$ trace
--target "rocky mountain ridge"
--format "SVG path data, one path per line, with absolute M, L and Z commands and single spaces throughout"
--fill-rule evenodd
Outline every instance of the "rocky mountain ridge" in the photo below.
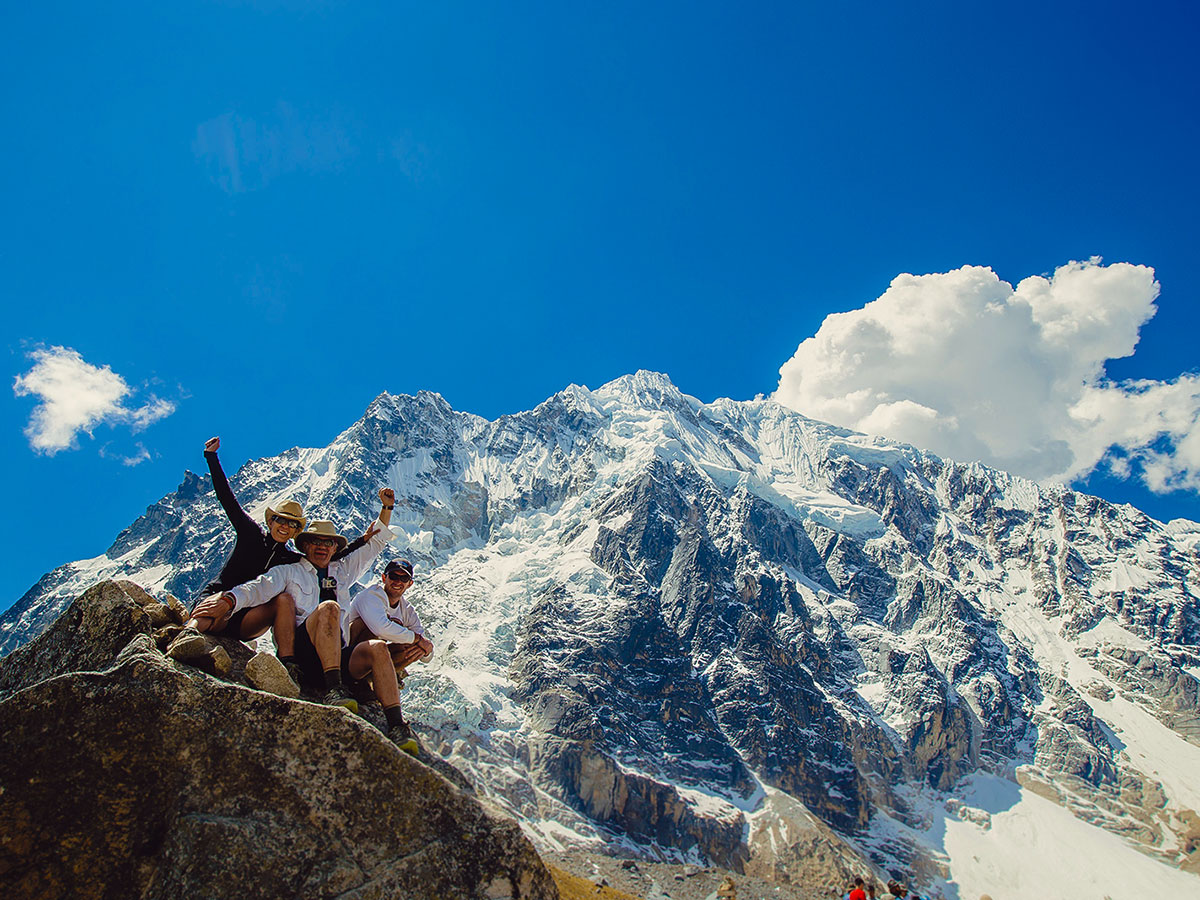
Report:
M 397 487 L 397 549 L 418 562 L 417 606 L 437 638 L 435 659 L 408 680 L 408 708 L 455 747 L 456 761 L 544 847 L 599 846 L 613 852 L 690 859 L 787 879 L 814 845 L 852 866 L 862 853 L 881 865 L 919 871 L 930 886 L 960 884 L 959 861 L 930 828 L 946 814 L 953 828 L 973 828 L 1020 805 L 981 810 L 954 798 L 963 784 L 991 775 L 1043 797 L 1174 869 L 1200 870 L 1200 791 L 1186 773 L 1200 763 L 1200 553 L 1200 525 L 1156 522 L 1136 510 L 815 422 L 767 400 L 699 402 L 656 373 L 638 372 L 593 391 L 573 385 L 532 410 L 491 422 L 455 411 L 438 395 L 382 396 L 327 448 L 301 449 L 247 464 L 230 480 L 249 510 L 291 496 L 355 534 L 368 524 L 378 486 Z M 191 475 L 122 534 L 102 558 L 65 565 L 44 577 L 0 622 L 3 650 L 29 639 L 81 588 L 101 577 L 128 577 L 187 597 L 206 582 L 228 551 L 231 535 L 206 479 Z

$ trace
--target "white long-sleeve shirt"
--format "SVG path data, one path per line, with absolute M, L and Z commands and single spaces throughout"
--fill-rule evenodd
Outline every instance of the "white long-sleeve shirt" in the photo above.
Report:
M 361 591 L 355 596 L 343 621 L 343 644 L 348 643 L 351 626 L 355 620 L 361 619 L 373 637 L 396 643 L 413 643 L 417 635 L 424 636 L 424 629 L 416 610 L 403 595 L 395 606 L 391 604 L 382 585 L 376 584 Z
M 267 603 L 278 594 L 285 591 L 291 594 L 295 603 L 297 627 L 304 622 L 320 602 L 319 580 L 316 568 L 306 558 L 294 563 L 274 567 L 255 579 L 228 591 L 235 599 L 235 611 Z M 327 569 L 329 575 L 337 580 L 336 595 L 344 619 L 350 604 L 349 587 L 359 579 L 395 534 L 377 519 L 373 527 L 380 529 L 369 542 L 341 559 L 331 561 Z

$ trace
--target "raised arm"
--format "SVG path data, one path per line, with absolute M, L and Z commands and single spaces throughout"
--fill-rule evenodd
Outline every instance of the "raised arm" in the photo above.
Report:
M 385 488 L 379 491 L 379 496 L 381 503 L 381 510 L 379 516 L 379 521 L 384 525 L 390 525 L 390 521 L 395 503 L 395 494 L 393 489 L 389 488 Z
M 360 548 L 366 545 L 376 533 L 380 530 L 372 523 L 364 534 L 352 541 L 342 550 L 335 553 L 332 559 L 337 560 L 344 558 Z
M 374 523 L 369 531 L 374 533 L 364 545 L 338 560 L 338 564 L 342 567 L 342 575 L 347 585 L 354 583 L 359 579 L 383 549 L 396 536 L 382 520 L 377 520 L 378 527 Z
M 260 529 L 242 508 L 233 493 L 217 455 L 220 444 L 219 436 L 206 441 L 204 455 L 208 465 L 213 486 L 217 497 L 236 531 L 241 532 L 249 528 L 261 533 Z
M 332 558 L 339 561 L 349 556 L 359 549 L 369 544 L 379 530 L 373 522 L 364 534 L 352 541 L 342 550 L 336 553 Z M 379 520 L 384 525 L 390 524 L 391 513 L 395 503 L 394 491 L 389 488 L 380 491 L 381 509 Z

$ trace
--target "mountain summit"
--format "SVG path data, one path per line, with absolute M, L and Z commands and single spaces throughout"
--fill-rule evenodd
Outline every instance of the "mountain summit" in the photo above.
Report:
M 405 710 L 452 746 L 456 763 L 544 849 L 586 845 L 608 852 L 693 860 L 786 881 L 820 852 L 910 873 L 914 884 L 975 895 L 1039 883 L 1049 895 L 1094 885 L 1113 897 L 1200 888 L 1200 598 L 1200 524 L 1158 523 L 1135 509 L 812 421 L 770 400 L 702 402 L 679 391 L 665 375 L 642 371 L 594 389 L 572 385 L 529 411 L 491 421 L 455 411 L 436 393 L 376 397 L 362 417 L 325 448 L 299 449 L 246 464 L 230 481 L 251 514 L 286 496 L 352 535 L 367 527 L 378 487 L 396 487 L 395 550 L 418 563 L 414 601 L 435 640 L 435 657 L 408 678 Z M 0 623 L 5 652 L 37 635 L 82 589 L 103 578 L 124 578 L 189 599 L 217 570 L 233 538 L 207 480 L 188 473 L 180 486 L 124 531 L 102 557 L 66 564 L 43 577 Z M 1070 852 L 1093 853 L 1082 875 L 1061 864 Z

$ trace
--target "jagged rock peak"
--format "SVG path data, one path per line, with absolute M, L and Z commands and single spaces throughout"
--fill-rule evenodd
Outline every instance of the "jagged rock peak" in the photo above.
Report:
M 686 404 L 694 409 L 701 405 L 700 401 L 693 397 L 683 394 L 666 374 L 645 370 L 639 370 L 632 374 L 622 376 L 603 385 L 594 392 L 595 396 L 603 401 L 615 400 L 635 406 L 653 409 L 666 408 L 676 408 Z
M 376 396 L 368 405 L 361 420 L 375 419 L 385 421 L 391 421 L 398 415 L 405 418 L 415 414 L 428 415 L 433 414 L 442 419 L 465 415 L 455 410 L 442 394 L 438 392 L 422 389 L 413 394 L 395 394 L 385 391 Z

